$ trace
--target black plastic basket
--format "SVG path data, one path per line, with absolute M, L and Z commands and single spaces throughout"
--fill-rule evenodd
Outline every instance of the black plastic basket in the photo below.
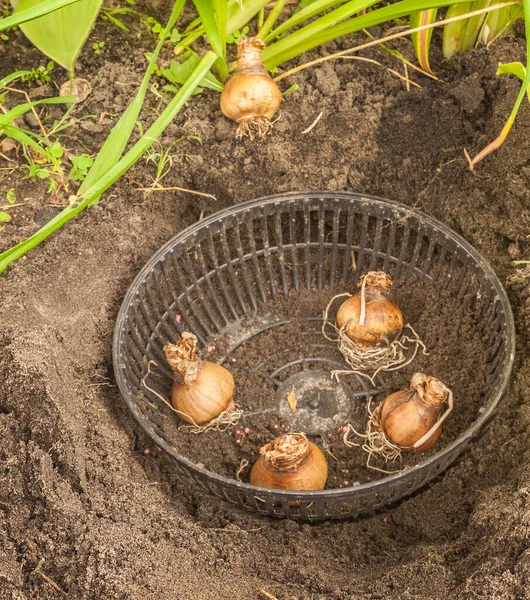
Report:
M 115 374 L 123 397 L 141 427 L 176 464 L 206 490 L 245 509 L 267 515 L 314 520 L 354 517 L 395 501 L 417 490 L 443 471 L 456 459 L 494 410 L 507 385 L 514 357 L 515 337 L 513 316 L 507 296 L 495 273 L 481 255 L 461 237 L 436 220 L 397 203 L 365 195 L 329 192 L 284 194 L 255 200 L 221 211 L 181 232 L 167 243 L 146 263 L 126 294 L 116 324 L 113 352 Z M 182 456 L 164 436 L 163 419 L 169 418 L 159 399 L 141 386 L 150 359 L 163 368 L 157 392 L 168 398 L 172 379 L 161 351 L 166 342 L 173 342 L 184 329 L 196 334 L 203 348 L 217 338 L 229 335 L 232 350 L 248 342 L 268 328 L 284 323 L 263 309 L 266 302 L 304 290 L 330 289 L 330 297 L 339 284 L 353 290 L 360 274 L 369 270 L 386 270 L 396 281 L 414 276 L 457 297 L 474 295 L 474 316 L 487 341 L 489 355 L 485 383 L 475 421 L 461 436 L 416 466 L 374 482 L 315 492 L 295 492 L 256 487 L 212 472 Z M 298 368 L 302 377 L 308 362 L 303 358 L 287 365 Z M 282 379 L 273 372 L 270 381 L 282 387 Z M 365 386 L 356 394 L 367 397 L 371 391 Z M 356 268 L 352 269 L 352 250 Z

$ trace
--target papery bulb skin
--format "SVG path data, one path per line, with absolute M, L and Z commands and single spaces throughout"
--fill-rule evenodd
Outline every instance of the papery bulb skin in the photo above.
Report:
M 323 453 L 316 445 L 308 441 L 304 434 L 288 433 L 280 436 L 260 449 L 260 456 L 252 468 L 250 475 L 250 483 L 256 486 L 291 490 L 323 490 L 326 484 L 328 469 L 327 462 Z
M 340 328 L 344 327 L 347 337 L 360 347 L 364 348 L 389 345 L 398 338 L 403 329 L 403 316 L 400 309 L 389 297 L 389 290 L 392 284 L 392 280 L 385 272 L 369 272 L 360 280 L 361 288 L 364 280 L 364 288 L 346 300 L 340 307 L 337 314 L 337 323 Z M 365 314 L 364 323 L 361 325 L 362 299 L 363 292 L 365 297 Z
M 431 448 L 441 435 L 444 425 L 440 424 L 431 437 L 418 448 L 414 448 L 414 444 L 419 440 L 435 425 L 441 414 L 443 406 L 447 398 L 448 391 L 442 382 L 432 377 L 417 372 L 413 377 L 409 389 L 396 392 L 387 397 L 377 410 L 376 419 L 388 439 L 404 451 L 420 453 L 424 452 Z
M 238 123 L 237 137 L 249 136 L 252 140 L 255 137 L 264 138 L 272 127 L 271 120 L 280 107 L 282 96 L 279 88 L 266 71 L 261 60 L 261 51 L 264 46 L 263 41 L 258 38 L 248 38 L 242 35 L 238 41 L 237 72 L 228 80 L 222 93 L 220 101 L 223 114 L 230 119 Z
M 202 360 L 196 355 L 197 338 L 192 334 L 184 332 L 177 344 L 169 344 L 164 347 L 164 351 L 169 364 L 174 373 L 174 381 L 172 389 L 172 403 L 182 421 L 195 425 L 202 425 L 207 423 L 218 416 L 223 412 L 233 408 L 234 380 L 232 374 L 225 368 L 218 364 Z

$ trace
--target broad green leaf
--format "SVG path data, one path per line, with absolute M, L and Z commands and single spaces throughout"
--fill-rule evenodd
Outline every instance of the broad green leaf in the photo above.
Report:
M 177 61 L 173 61 L 168 69 L 161 70 L 163 75 L 169 82 L 183 84 L 189 77 L 200 62 L 199 56 L 194 54 L 187 59 L 184 63 L 178 63 Z M 218 92 L 223 92 L 224 86 L 210 73 L 208 73 L 200 84 L 200 87 L 211 89 Z
M 26 36 L 38 49 L 68 70 L 73 71 L 75 61 L 90 32 L 101 7 L 102 0 L 82 0 L 75 5 L 62 8 L 37 19 L 21 25 L 21 29 Z M 14 0 L 15 14 L 38 6 L 43 0 Z
M 414 48 L 417 60 L 421 67 L 427 72 L 432 73 L 429 62 L 429 51 L 433 30 L 434 29 L 427 29 L 411 34 L 411 38 Z M 438 9 L 432 9 L 411 14 L 410 19 L 410 27 L 414 28 L 434 23 L 436 20 Z
M 0 20 L 0 31 L 2 31 L 17 26 L 53 12 L 63 7 L 71 5 L 79 2 L 83 0 L 43 0 L 41 3 L 28 9 Z
M 519 62 L 513 62 L 511 63 L 500 63 L 496 74 L 498 75 L 509 74 L 514 75 L 522 81 L 524 81 L 527 75 L 525 66 Z M 530 86 L 527 90 L 528 99 L 530 103 Z
M 4 223 L 9 222 L 11 221 L 11 217 L 8 213 L 1 211 L 0 212 L 0 223 Z

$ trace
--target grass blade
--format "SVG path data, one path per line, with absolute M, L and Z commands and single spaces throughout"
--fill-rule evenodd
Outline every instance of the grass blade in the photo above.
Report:
M 92 167 L 88 173 L 79 190 L 80 193 L 91 186 L 112 167 L 116 164 L 124 150 L 138 119 L 147 91 L 152 72 L 165 41 L 180 16 L 185 0 L 178 0 L 175 4 L 163 33 L 152 56 L 136 96 L 124 112 L 112 130 L 100 151 Z
M 411 35 L 411 38 L 417 59 L 420 66 L 427 72 L 432 74 L 429 62 L 429 52 L 433 29 L 426 29 Z M 436 21 L 438 9 L 431 9 L 411 14 L 410 19 L 410 27 L 414 28 L 433 23 Z
M 0 19 L 0 31 L 2 31 L 48 14 L 64 7 L 82 1 L 80 0 L 45 0 L 38 5 L 6 18 Z
M 213 52 L 208 52 L 188 80 L 182 87 L 155 122 L 138 141 L 123 157 L 119 162 L 115 165 L 93 185 L 77 198 L 76 204 L 68 207 L 28 239 L 0 255 L 0 273 L 4 272 L 9 265 L 33 248 L 94 202 L 94 198 L 98 197 L 122 176 L 133 165 L 164 131 L 181 109 L 214 63 L 217 57 Z
M 315 1 L 301 9 L 270 33 L 264 41 L 268 44 L 281 35 L 294 27 L 320 13 L 323 13 L 340 4 L 344 4 L 347 0 L 315 0 Z
M 458 4 L 462 0 L 403 0 L 366 13 L 335 25 L 337 17 L 342 21 L 344 13 L 354 14 L 377 3 L 377 0 L 354 0 L 347 4 L 277 42 L 263 49 L 262 58 L 267 68 L 271 69 L 299 55 L 325 43 L 366 28 L 404 17 L 416 12 L 430 9 L 434 9 L 453 4 Z
M 520 90 L 513 108 L 509 117 L 499 136 L 471 160 L 469 160 L 470 169 L 473 170 L 474 166 L 484 158 L 502 145 L 507 137 L 515 121 L 520 105 L 527 94 L 530 94 L 530 0 L 523 0 L 526 40 L 526 60 L 525 75 Z
M 74 97 L 70 96 L 68 97 L 56 97 L 30 102 L 21 104 L 16 106 L 6 113 L 0 115 L 0 129 L 9 124 L 15 119 L 21 116 L 36 106 L 42 104 L 52 104 L 71 103 L 75 101 Z

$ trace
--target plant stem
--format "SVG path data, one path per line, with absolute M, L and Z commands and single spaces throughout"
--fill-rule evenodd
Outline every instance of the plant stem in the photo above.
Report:
M 277 0 L 276 4 L 270 13 L 267 19 L 263 25 L 255 36 L 263 40 L 266 38 L 274 26 L 282 12 L 285 6 L 286 0 Z

